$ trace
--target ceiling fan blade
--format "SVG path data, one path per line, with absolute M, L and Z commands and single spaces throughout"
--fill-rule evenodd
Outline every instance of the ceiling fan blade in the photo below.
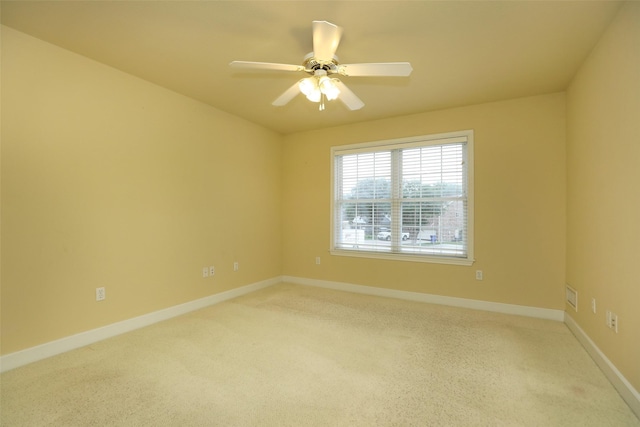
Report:
M 258 70 L 281 71 L 303 71 L 304 67 L 300 65 L 296 65 L 273 63 L 258 62 L 240 61 L 233 61 L 229 64 L 232 68 L 243 69 Z
M 339 44 L 342 33 L 342 28 L 326 21 L 313 21 L 313 49 L 314 57 L 319 61 L 331 62 Z
M 335 78 L 334 83 L 339 88 L 340 93 L 338 98 L 351 110 L 356 110 L 361 109 L 364 105 L 361 99 L 357 96 L 343 83 L 339 80 Z
M 343 64 L 338 66 L 338 73 L 345 76 L 400 76 L 405 77 L 410 75 L 412 71 L 412 67 L 410 63 L 406 62 L 395 62 L 391 63 L 372 63 L 350 64 Z
M 296 95 L 300 93 L 299 86 L 299 81 L 298 81 L 277 98 L 271 105 L 278 106 L 284 106 L 293 99 Z

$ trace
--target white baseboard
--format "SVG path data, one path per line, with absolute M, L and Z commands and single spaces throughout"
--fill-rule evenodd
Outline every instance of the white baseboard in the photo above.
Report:
M 5 355 L 0 357 L 0 372 L 4 372 L 21 366 L 94 343 L 99 341 L 156 323 L 234 298 L 274 285 L 282 281 L 282 277 L 276 277 L 241 287 L 164 309 L 81 333 Z
M 604 354 L 568 313 L 565 313 L 565 323 L 605 375 L 638 418 L 640 418 L 640 393 L 635 389 L 615 366 Z
M 338 282 L 311 279 L 289 276 L 283 276 L 282 281 L 296 284 L 327 288 L 331 289 L 363 294 L 401 299 L 413 301 L 443 305 L 509 314 L 553 320 L 562 322 L 564 319 L 564 311 L 534 307 L 500 303 L 469 299 L 436 295 L 374 287 Z

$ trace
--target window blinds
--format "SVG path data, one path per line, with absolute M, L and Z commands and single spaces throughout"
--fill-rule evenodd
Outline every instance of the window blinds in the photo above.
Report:
M 351 147 L 334 150 L 334 185 L 332 250 L 433 257 L 458 258 L 468 258 L 469 226 L 468 138 L 464 135 L 446 138 L 405 141 L 401 143 Z

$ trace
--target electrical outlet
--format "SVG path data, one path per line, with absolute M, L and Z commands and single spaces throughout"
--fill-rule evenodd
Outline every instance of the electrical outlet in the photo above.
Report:
M 105 299 L 106 297 L 105 288 L 103 287 L 98 287 L 100 288 L 96 288 L 96 301 L 101 301 Z
M 321 259 L 320 257 L 316 257 L 315 259 L 315 263 L 316 265 L 320 265 L 321 263 Z
M 202 270 L 202 276 L 203 278 L 207 278 L 209 275 L 209 271 L 208 267 L 204 267 Z
M 233 270 L 236 271 L 240 270 L 239 269 L 239 264 L 236 260 L 236 262 L 234 262 L 233 266 Z
M 209 276 L 214 276 L 215 274 L 215 268 L 214 266 L 210 266 L 209 269 Z
M 483 280 L 483 271 L 481 270 L 476 270 L 475 275 L 476 280 Z
M 611 313 L 610 322 L 610 328 L 614 330 L 617 334 L 618 332 L 618 317 L 615 313 Z
M 606 325 L 611 329 L 613 329 L 617 334 L 618 332 L 619 322 L 618 317 L 616 314 L 608 310 L 606 312 Z

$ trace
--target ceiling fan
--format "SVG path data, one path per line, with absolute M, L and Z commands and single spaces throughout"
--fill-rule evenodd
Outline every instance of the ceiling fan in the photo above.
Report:
M 407 62 L 340 64 L 335 53 L 339 44 L 342 33 L 342 28 L 326 21 L 313 21 L 313 51 L 305 56 L 302 65 L 294 65 L 275 63 L 236 61 L 230 63 L 231 67 L 239 69 L 304 72 L 311 75 L 298 81 L 275 100 L 271 105 L 278 106 L 284 106 L 300 92 L 304 94 L 310 101 L 319 103 L 319 110 L 324 110 L 326 101 L 339 99 L 351 110 L 357 110 L 363 107 L 364 103 L 343 83 L 339 79 L 331 76 L 336 74 L 344 76 L 409 76 L 412 71 L 411 64 Z

